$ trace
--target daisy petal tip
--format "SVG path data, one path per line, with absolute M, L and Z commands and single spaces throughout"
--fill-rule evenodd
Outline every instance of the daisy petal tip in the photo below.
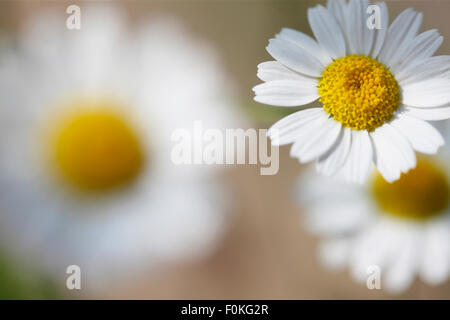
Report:
M 291 146 L 290 152 L 290 154 L 289 152 L 291 158 L 295 158 L 296 159 L 300 162 L 300 159 L 297 153 L 296 153 L 294 148 L 292 147 Z
M 274 46 L 274 42 L 278 41 L 280 39 L 274 38 L 270 38 L 268 42 L 268 46 L 267 44 L 266 49 L 269 53 L 269 51 Z
M 391 184 L 400 178 L 400 175 L 396 175 L 391 177 L 389 176 L 383 176 L 383 177 L 387 182 Z
M 267 65 L 268 61 L 264 61 L 266 62 L 262 62 L 257 65 L 257 67 L 258 71 L 262 70 Z
M 255 91 L 254 90 L 255 94 L 255 95 L 253 99 L 254 101 L 265 105 L 274 105 L 270 103 L 263 97 L 265 96 L 257 95 L 259 94 Z
M 252 88 L 253 93 L 254 91 L 255 97 L 253 99 L 256 101 L 258 101 L 254 99 L 256 99 L 258 90 L 261 88 L 261 85 L 265 84 L 263 83 L 256 85 Z
M 254 101 L 262 104 L 269 105 L 263 98 L 264 97 L 259 96 L 255 90 L 254 93 L 255 91 L 255 95 L 253 99 Z
M 394 173 L 389 173 L 379 171 L 380 174 L 386 182 L 391 183 L 393 183 L 399 179 L 401 175 L 401 173 L 402 172 L 398 171 Z
M 314 160 L 315 159 L 313 159 L 306 157 L 300 157 L 298 158 L 299 162 L 299 163 L 304 164 L 308 163 Z
M 270 137 L 269 135 L 269 137 L 271 141 L 272 146 L 279 146 L 277 147 L 281 146 L 281 143 L 279 139 L 275 137 Z
M 445 142 L 443 141 L 439 143 L 432 147 L 429 148 L 431 149 L 427 151 L 429 152 L 422 152 L 422 153 L 430 155 L 436 155 L 443 146 L 444 148 Z

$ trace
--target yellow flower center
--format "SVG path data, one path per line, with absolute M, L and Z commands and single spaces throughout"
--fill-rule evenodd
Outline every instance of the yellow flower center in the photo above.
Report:
M 400 179 L 391 184 L 385 181 L 379 173 L 372 182 L 372 192 L 377 204 L 385 212 L 400 217 L 421 220 L 433 217 L 443 212 L 449 206 L 449 184 L 446 176 L 440 168 L 429 161 L 423 159 L 418 162 L 417 167 L 402 175 Z
M 88 102 L 83 102 L 76 108 L 69 108 L 73 111 L 57 119 L 53 126 L 51 141 L 51 151 L 52 161 L 58 172 L 65 180 L 74 186 L 86 191 L 108 190 L 125 184 L 134 179 L 142 168 L 144 157 L 143 150 L 137 134 L 126 117 L 108 103 Z
M 372 58 L 364 56 L 353 55 L 339 58 L 326 67 L 319 81 L 319 91 L 320 99 L 326 112 L 337 121 L 339 121 L 342 125 L 355 130 L 366 130 L 371 131 L 389 121 L 398 107 L 400 98 L 399 87 L 393 75 L 383 64 Z

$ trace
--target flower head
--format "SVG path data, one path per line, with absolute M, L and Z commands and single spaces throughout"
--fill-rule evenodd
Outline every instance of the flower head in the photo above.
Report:
M 342 269 L 348 266 L 352 276 L 357 282 L 366 283 L 368 279 L 368 270 L 373 266 L 379 267 L 381 274 L 381 288 L 393 293 L 399 293 L 407 289 L 417 276 L 430 285 L 440 284 L 449 279 L 450 273 L 450 169 L 449 165 L 450 155 L 450 148 L 446 146 L 435 157 L 423 156 L 419 157 L 417 166 L 392 183 L 387 183 L 380 174 L 373 170 L 370 176 L 369 183 L 364 186 L 348 184 L 338 177 L 327 178 L 317 175 L 310 171 L 300 177 L 296 193 L 299 203 L 305 210 L 304 222 L 307 230 L 322 237 L 322 242 L 319 249 L 319 258 L 326 267 L 333 269 Z
M 305 106 L 306 110 L 296 112 L 278 121 L 268 132 L 273 144 L 281 145 L 293 143 L 291 155 L 303 163 L 315 161 L 318 172 L 327 175 L 344 175 L 349 182 L 364 183 L 369 176 L 373 162 L 386 181 L 392 182 L 417 165 L 415 151 L 427 154 L 435 154 L 444 141 L 438 131 L 427 120 L 442 120 L 450 118 L 450 56 L 432 56 L 444 40 L 435 29 L 418 34 L 423 15 L 411 9 L 404 10 L 388 27 L 388 11 L 385 3 L 377 3 L 381 28 L 369 28 L 367 9 L 371 3 L 367 0 L 329 0 L 326 8 L 320 5 L 308 10 L 308 19 L 316 40 L 305 34 L 291 29 L 284 29 L 270 41 L 266 51 L 277 61 L 263 62 L 258 67 L 258 77 L 265 82 L 254 88 L 256 102 L 285 107 Z
M 202 118 L 207 126 L 223 128 L 234 118 L 224 98 L 220 67 L 210 46 L 193 37 L 172 17 L 160 17 L 132 29 L 127 26 L 125 12 L 115 5 L 92 4 L 83 8 L 83 24 L 80 30 L 70 31 L 65 28 L 63 12 L 41 10 L 28 20 L 17 41 L 17 51 L 10 55 L 2 46 L 0 71 L 1 115 L 1 141 L 0 182 L 1 230 L 2 240 L 14 250 L 26 252 L 25 257 L 56 274 L 61 274 L 69 264 L 80 265 L 91 287 L 114 275 L 129 273 L 143 267 L 158 266 L 172 260 L 206 254 L 225 227 L 224 189 L 214 179 L 216 169 L 211 166 L 177 166 L 171 162 L 171 134 L 178 128 L 191 128 L 194 121 Z

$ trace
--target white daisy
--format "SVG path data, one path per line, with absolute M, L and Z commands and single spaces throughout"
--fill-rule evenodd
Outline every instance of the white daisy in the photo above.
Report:
M 266 82 L 255 87 L 255 100 L 266 104 L 285 107 L 306 106 L 307 110 L 301 110 L 282 119 L 272 126 L 268 133 L 275 145 L 293 144 L 290 154 L 303 163 L 315 160 L 318 172 L 327 175 L 342 174 L 350 181 L 363 184 L 368 178 L 373 162 L 385 179 L 392 182 L 399 178 L 401 174 L 416 166 L 415 151 L 427 154 L 435 154 L 444 141 L 439 133 L 426 121 L 448 119 L 450 115 L 450 56 L 432 56 L 444 40 L 435 29 L 418 34 L 423 15 L 411 9 L 404 10 L 388 28 L 388 11 L 385 3 L 375 3 L 380 9 L 381 29 L 368 29 L 367 22 L 369 15 L 365 12 L 370 4 L 369 0 L 329 0 L 326 8 L 320 5 L 308 10 L 308 19 L 316 40 L 305 34 L 291 29 L 284 29 L 270 41 L 267 50 L 276 61 L 263 62 L 258 67 L 258 77 Z
M 305 209 L 304 224 L 309 231 L 324 238 L 319 250 L 319 258 L 327 267 L 339 270 L 348 265 L 353 279 L 365 284 L 369 276 L 368 267 L 377 266 L 381 269 L 382 288 L 397 293 L 407 289 L 417 275 L 425 282 L 431 285 L 440 284 L 449 278 L 450 270 L 450 148 L 444 147 L 436 157 L 424 156 L 420 157 L 416 168 L 411 170 L 393 183 L 386 182 L 379 173 L 374 172 L 367 186 L 351 185 L 336 177 L 330 178 L 315 175 L 311 171 L 300 178 L 296 195 L 300 205 Z
M 205 166 L 177 166 L 171 163 L 171 133 L 180 127 L 192 131 L 193 121 L 202 120 L 205 127 L 224 128 L 233 120 L 229 105 L 222 95 L 225 85 L 212 48 L 187 34 L 177 22 L 168 18 L 154 18 L 133 33 L 126 25 L 126 18 L 121 10 L 110 6 L 82 7 L 82 30 L 68 30 L 65 26 L 65 16 L 53 11 L 35 13 L 19 37 L 15 54 L 2 53 L 0 60 L 1 132 L 0 188 L 2 213 L 1 234 L 9 244 L 35 263 L 41 262 L 59 277 L 64 274 L 68 265 L 75 264 L 81 267 L 87 286 L 113 275 L 129 275 L 131 271 L 184 257 L 191 257 L 208 252 L 223 231 L 226 215 L 223 190 L 213 179 L 217 171 Z

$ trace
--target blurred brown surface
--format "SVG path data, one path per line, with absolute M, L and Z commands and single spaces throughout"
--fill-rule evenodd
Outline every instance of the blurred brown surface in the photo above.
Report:
M 429 287 L 418 281 L 404 295 L 391 297 L 379 290 L 369 290 L 364 286 L 356 284 L 350 279 L 347 272 L 331 273 L 325 270 L 319 265 L 316 255 L 317 240 L 302 230 L 300 222 L 300 210 L 293 205 L 291 185 L 302 167 L 288 156 L 288 147 L 284 147 L 281 152 L 280 171 L 276 176 L 260 176 L 257 166 L 241 166 L 230 169 L 222 179 L 232 186 L 235 203 L 234 218 L 223 242 L 212 256 L 199 262 L 175 266 L 163 273 L 143 275 L 125 284 L 112 284 L 107 292 L 87 297 L 104 298 L 198 299 L 338 299 L 355 298 L 366 299 L 389 298 L 450 299 L 450 287 L 449 283 L 438 287 Z M 195 34 L 214 43 L 224 61 L 226 73 L 235 84 L 237 100 L 252 101 L 251 87 L 259 82 L 256 76 L 256 64 L 270 59 L 264 48 L 268 40 L 284 26 L 310 32 L 306 17 L 306 8 L 323 1 L 195 1 L 122 1 L 133 16 L 150 16 L 162 12 L 179 16 Z M 403 8 L 412 7 L 424 13 L 422 30 L 437 28 L 446 39 L 450 39 L 450 28 L 447 15 L 450 11 L 450 1 L 429 0 L 415 1 L 394 1 L 388 1 L 391 21 Z M 3 29 L 14 29 L 17 25 L 17 19 L 43 5 L 54 5 L 54 2 L 21 1 L 16 3 L 1 2 L 0 25 Z M 450 41 L 446 40 L 437 54 L 450 53 Z
M 223 242 L 211 257 L 202 262 L 176 266 L 163 274 L 142 276 L 124 286 L 112 286 L 107 293 L 95 298 L 166 299 L 351 299 L 385 299 L 389 298 L 400 299 L 450 299 L 450 286 L 428 287 L 418 281 L 405 294 L 397 296 L 388 296 L 381 290 L 369 290 L 365 286 L 354 283 L 346 272 L 328 272 L 318 262 L 316 255 L 317 240 L 302 229 L 300 222 L 301 211 L 293 205 L 291 185 L 301 169 L 295 161 L 289 158 L 288 149 L 283 147 L 280 162 L 280 172 L 273 176 L 259 176 L 257 167 L 243 166 L 232 170 L 225 179 L 231 184 L 234 196 L 236 209 L 231 227 Z

